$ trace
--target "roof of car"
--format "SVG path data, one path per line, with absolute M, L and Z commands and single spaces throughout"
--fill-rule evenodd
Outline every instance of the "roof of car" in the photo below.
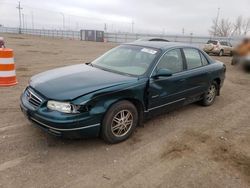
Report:
M 166 42 L 171 42 L 168 40 L 163 38 L 155 37 L 143 37 L 145 38 L 141 38 L 135 41 L 159 41 L 157 42 L 161 41 Z
M 169 42 L 153 41 L 133 41 L 135 42 L 127 43 L 125 44 L 134 45 L 143 46 L 148 47 L 160 49 L 164 50 L 174 47 L 183 47 L 181 46 L 190 47 L 194 47 L 194 46 L 182 43 L 174 42 Z

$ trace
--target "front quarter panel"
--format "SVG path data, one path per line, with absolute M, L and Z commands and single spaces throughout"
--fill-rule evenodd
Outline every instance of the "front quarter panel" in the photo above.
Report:
M 140 103 L 143 107 L 145 110 L 145 91 L 147 83 L 147 79 L 141 79 L 134 82 L 135 83 L 125 84 L 121 86 L 114 86 L 116 87 L 106 89 L 86 95 L 78 98 L 73 101 L 74 104 L 78 104 L 85 105 L 88 109 L 88 115 L 97 119 L 101 123 L 104 116 L 108 109 L 115 103 L 121 100 L 131 100 L 140 102 Z

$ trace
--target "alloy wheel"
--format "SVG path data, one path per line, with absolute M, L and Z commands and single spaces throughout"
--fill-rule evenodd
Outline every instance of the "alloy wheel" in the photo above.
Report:
M 208 90 L 207 92 L 206 99 L 208 103 L 211 103 L 214 99 L 216 95 L 216 86 L 215 85 L 211 85 Z
M 133 117 L 132 113 L 128 110 L 120 110 L 113 118 L 111 128 L 112 134 L 117 137 L 121 137 L 127 134 L 130 130 L 133 124 Z

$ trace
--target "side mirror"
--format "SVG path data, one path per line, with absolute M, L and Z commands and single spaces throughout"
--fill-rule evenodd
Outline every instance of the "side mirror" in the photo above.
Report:
M 159 69 L 154 76 L 155 78 L 162 77 L 169 77 L 173 75 L 171 74 L 173 74 L 171 70 L 167 69 Z

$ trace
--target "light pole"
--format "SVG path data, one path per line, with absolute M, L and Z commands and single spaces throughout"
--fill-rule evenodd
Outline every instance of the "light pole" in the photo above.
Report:
M 21 16 L 21 11 L 23 8 L 22 9 L 21 4 L 19 0 L 18 6 L 16 8 L 18 9 L 19 13 L 19 34 L 21 34 L 22 23 Z
M 62 14 L 63 20 L 63 30 L 65 30 L 65 17 L 64 13 L 60 12 L 61 16 Z

